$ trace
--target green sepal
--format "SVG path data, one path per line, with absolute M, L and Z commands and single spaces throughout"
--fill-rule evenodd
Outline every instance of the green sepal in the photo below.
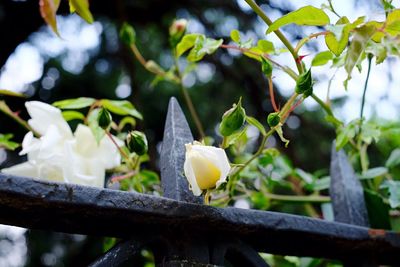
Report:
M 219 129 L 220 132 L 222 136 L 230 136 L 241 128 L 245 122 L 246 116 L 244 108 L 241 105 L 241 98 L 240 98 L 237 104 L 233 104 L 233 107 L 227 111 L 223 114 L 221 123 Z

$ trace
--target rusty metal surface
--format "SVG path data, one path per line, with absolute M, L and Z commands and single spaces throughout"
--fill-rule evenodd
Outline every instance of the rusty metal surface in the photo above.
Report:
M 74 185 L 54 183 L 0 174 L 0 223 L 9 224 L 23 227 L 73 233 L 121 237 L 121 238 L 166 235 L 183 232 L 201 234 L 205 236 L 228 240 L 234 236 L 259 251 L 288 255 L 310 256 L 341 259 L 366 255 L 373 256 L 381 263 L 397 263 L 400 253 L 400 235 L 391 231 L 373 230 L 362 227 L 281 213 L 231 208 L 216 208 L 208 206 L 181 202 L 161 197 Z
M 331 178 L 330 193 L 333 208 L 335 221 L 368 227 L 369 226 L 368 219 L 368 215 L 364 198 L 362 186 L 351 165 L 346 155 L 343 150 L 337 151 L 336 150 L 335 142 L 332 146 L 330 174 Z

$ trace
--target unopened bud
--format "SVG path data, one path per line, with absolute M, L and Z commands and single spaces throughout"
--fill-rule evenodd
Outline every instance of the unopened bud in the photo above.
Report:
M 147 70 L 156 74 L 160 74 L 165 72 L 162 68 L 162 67 L 158 65 L 155 61 L 151 60 L 148 60 L 145 65 L 145 67 Z
M 266 59 L 263 57 L 261 57 L 262 69 L 262 71 L 267 78 L 271 77 L 272 73 L 273 67 L 270 61 Z
M 306 97 L 310 96 L 313 92 L 313 82 L 311 72 L 311 68 L 306 72 L 302 73 L 298 78 L 296 82 L 296 85 L 295 92 L 299 94 L 304 94 L 305 98 Z
M 227 111 L 223 114 L 221 123 L 219 128 L 221 135 L 226 136 L 227 136 L 231 135 L 242 127 L 245 121 L 246 117 L 245 111 L 243 107 L 241 105 L 241 98 L 240 98 L 237 104 L 233 104 L 233 107 Z
M 134 28 L 129 24 L 125 22 L 122 26 L 120 32 L 120 37 L 123 42 L 128 46 L 135 43 L 136 39 L 136 34 Z
M 98 122 L 98 124 L 101 128 L 106 129 L 109 127 L 112 121 L 112 117 L 110 113 L 107 109 L 103 108 L 101 108 L 98 114 L 97 120 Z
M 143 155 L 147 152 L 148 148 L 148 144 L 147 139 L 144 133 L 140 132 L 135 130 L 135 131 L 130 132 L 127 137 L 126 142 L 128 149 L 132 152 L 134 152 L 139 155 Z
M 267 118 L 267 122 L 270 127 L 274 127 L 278 125 L 280 122 L 280 118 L 281 120 L 279 113 L 280 112 L 273 112 L 275 113 L 270 113 Z
M 187 20 L 185 19 L 177 19 L 179 20 L 174 20 L 169 29 L 170 41 L 171 46 L 174 47 L 180 42 L 184 35 L 186 31 L 187 24 Z

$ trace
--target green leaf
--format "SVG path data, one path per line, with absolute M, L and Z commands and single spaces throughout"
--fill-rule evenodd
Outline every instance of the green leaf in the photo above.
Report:
M 39 3 L 40 13 L 42 17 L 49 26 L 50 26 L 54 33 L 56 33 L 58 37 L 59 36 L 58 27 L 57 29 L 56 13 L 58 9 L 60 4 L 60 0 L 40 0 Z
M 52 105 L 61 109 L 79 109 L 91 106 L 96 101 L 94 98 L 80 97 L 81 98 L 69 99 L 63 100 L 54 102 Z
M 224 137 L 225 138 L 224 147 L 223 147 L 224 149 L 234 144 L 245 135 L 247 131 L 247 127 L 243 127 L 242 129 L 228 136 Z
M 88 125 L 92 132 L 94 136 L 97 143 L 100 143 L 101 139 L 104 137 L 105 133 L 105 132 L 98 124 L 98 120 L 97 120 L 100 109 L 93 109 L 88 116 Z
M 372 141 L 378 142 L 379 138 L 381 134 L 381 130 L 379 126 L 376 124 L 372 122 L 367 122 L 363 124 L 362 125 L 361 139 L 366 143 L 371 145 Z
M 241 39 L 240 34 L 238 30 L 235 29 L 230 32 L 230 36 L 233 41 L 237 43 L 239 43 Z
M 315 179 L 313 175 L 309 173 L 304 171 L 304 170 L 297 168 L 295 168 L 294 173 L 307 184 L 311 184 L 313 183 Z
M 138 112 L 132 103 L 126 100 L 114 100 L 102 99 L 101 102 L 102 106 L 109 110 L 111 112 L 115 114 L 124 116 L 126 115 L 130 115 L 134 117 L 139 119 L 143 119 L 142 115 Z
M 26 98 L 27 96 L 23 94 L 9 90 L 5 89 L 0 89 L 0 95 L 10 96 L 17 97 Z
M 369 41 L 376 30 L 375 26 L 370 25 L 366 25 L 359 28 L 355 29 L 354 35 L 350 45 L 347 51 L 345 62 L 345 69 L 348 75 L 346 82 L 351 79 L 351 74 L 353 69 L 358 62 L 361 56 L 364 51 L 368 41 Z
M 388 173 L 388 169 L 384 167 L 377 167 L 369 169 L 363 173 L 360 177 L 360 179 L 371 179 L 385 175 Z
M 322 26 L 330 23 L 329 18 L 324 11 L 318 8 L 311 6 L 306 6 L 294 11 L 289 13 L 285 15 L 278 19 L 270 25 L 266 33 L 267 34 L 271 33 L 271 32 L 276 30 L 285 25 L 289 24 L 294 23 L 298 25 L 303 25 Z
M 379 22 L 373 21 L 369 23 L 372 24 L 378 29 L 383 28 L 383 30 L 379 31 L 376 32 L 372 38 L 375 42 L 381 42 L 382 39 L 385 35 L 385 33 L 395 37 L 396 36 L 400 34 L 400 9 L 396 9 L 389 13 L 385 22 Z
M 379 187 L 383 189 L 387 189 L 389 197 L 389 203 L 392 209 L 393 208 L 394 209 L 400 207 L 400 181 L 388 180 L 387 180 Z
M 269 41 L 265 40 L 259 40 L 257 43 L 257 48 L 263 53 L 271 53 L 275 52 L 275 48 L 273 43 Z
M 315 180 L 313 187 L 314 190 L 317 191 L 325 190 L 329 188 L 330 186 L 330 176 L 326 176 Z
M 70 7 L 70 11 L 75 12 L 88 23 L 93 23 L 93 17 L 89 9 L 89 1 L 87 0 L 69 0 Z
M 13 138 L 13 134 L 0 134 L 0 147 L 2 147 L 9 150 L 14 150 L 20 146 L 21 145 L 17 143 L 9 140 Z
M 256 127 L 260 132 L 263 136 L 266 136 L 266 132 L 264 126 L 255 118 L 250 116 L 246 116 L 246 119 L 247 123 L 248 123 Z
M 75 111 L 63 111 L 62 114 L 64 118 L 66 121 L 77 120 L 84 120 L 85 118 L 85 117 L 82 113 Z
M 380 195 L 373 191 L 368 189 L 364 189 L 364 196 L 368 212 L 369 221 L 371 228 L 382 229 L 386 229 L 390 230 L 391 228 L 389 213 L 389 205 L 385 203 L 383 199 Z
M 160 180 L 160 179 L 157 173 L 149 170 L 141 170 L 138 175 L 141 183 L 145 188 L 148 188 L 157 184 L 159 184 Z
M 387 168 L 391 168 L 396 166 L 400 164 L 400 148 L 395 148 L 391 153 L 385 164 L 385 165 Z
M 336 138 L 336 150 L 338 151 L 342 148 L 348 143 L 350 139 L 354 138 L 356 133 L 356 129 L 355 124 L 356 126 L 357 121 L 352 121 L 346 126 L 339 129 L 339 133 Z
M 251 201 L 255 209 L 263 210 L 267 210 L 270 206 L 270 199 L 265 196 L 262 192 L 253 192 L 251 195 Z
M 336 56 L 340 56 L 340 55 L 346 47 L 349 39 L 351 26 L 347 26 L 349 25 L 349 21 L 347 17 L 341 17 L 336 23 L 334 27 L 332 25 L 330 28 L 331 32 L 325 35 L 325 42 L 330 51 L 336 55 Z M 338 30 L 341 29 L 340 38 L 338 38 Z M 331 30 L 334 29 L 333 31 Z
M 333 54 L 329 51 L 324 51 L 319 53 L 313 58 L 312 62 L 312 66 L 321 66 L 326 64 L 333 58 Z
M 189 53 L 188 58 L 187 56 L 188 61 L 195 62 L 200 60 L 207 54 L 209 55 L 213 53 L 220 47 L 223 42 L 223 40 L 221 39 L 217 40 L 209 38 L 207 38 L 203 35 L 200 35 L 196 40 L 193 47 Z
M 376 64 L 380 64 L 381 63 L 386 59 L 388 55 L 386 46 L 383 43 L 369 42 L 365 50 L 365 53 L 374 55 L 376 59 Z
M 176 48 L 177 57 L 179 57 L 188 50 L 193 47 L 196 41 L 196 39 L 202 34 L 193 33 L 191 34 L 186 34 L 178 44 Z
M 129 116 L 125 117 L 119 122 L 118 128 L 121 130 L 123 130 L 126 125 L 130 125 L 132 128 L 136 126 L 136 121 L 133 117 Z
M 331 31 L 325 37 L 325 42 L 330 51 L 337 56 L 341 56 L 340 55 L 347 46 L 350 36 L 350 32 L 363 22 L 365 19 L 365 17 L 360 17 L 352 23 L 350 23 L 347 17 L 341 17 L 334 26 L 326 27 Z M 342 30 L 340 33 L 340 28 Z

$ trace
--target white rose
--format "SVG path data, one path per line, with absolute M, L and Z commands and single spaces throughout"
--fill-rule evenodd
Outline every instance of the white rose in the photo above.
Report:
M 27 154 L 28 161 L 2 170 L 3 173 L 61 182 L 73 183 L 100 187 L 104 187 L 105 170 L 113 168 L 120 164 L 121 158 L 118 149 L 106 135 L 98 145 L 91 131 L 87 126 L 80 124 L 73 135 L 68 123 L 64 119 L 60 110 L 48 104 L 36 101 L 26 102 L 26 106 L 31 118 L 28 122 L 31 127 L 42 136 L 36 139 L 31 131 L 25 135 L 22 145 L 21 155 Z M 118 144 L 122 146 L 123 142 L 114 137 Z
M 203 190 L 205 190 L 219 187 L 223 183 L 225 182 L 229 173 L 231 168 L 226 154 L 224 150 L 220 148 L 202 145 L 196 141 L 194 144 L 186 144 L 186 152 L 184 166 L 185 175 L 188 180 L 191 189 L 194 195 L 200 196 Z

